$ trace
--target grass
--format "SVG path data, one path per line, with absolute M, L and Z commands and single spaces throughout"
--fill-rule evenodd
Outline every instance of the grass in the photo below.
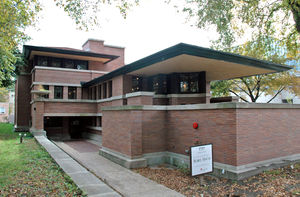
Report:
M 19 133 L 14 133 L 12 130 L 14 125 L 8 124 L 0 123 L 0 196 L 7 196 L 11 195 L 14 196 L 83 196 L 82 192 L 74 183 L 68 175 L 66 175 L 50 156 L 35 140 L 30 134 L 26 133 L 27 135 L 21 145 L 19 141 Z

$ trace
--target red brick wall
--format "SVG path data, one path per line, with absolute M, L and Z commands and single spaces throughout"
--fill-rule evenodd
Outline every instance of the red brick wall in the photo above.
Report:
M 168 151 L 182 154 L 186 154 L 184 150 L 188 150 L 190 146 L 198 144 L 202 144 L 213 143 L 214 155 L 214 161 L 218 162 L 232 165 L 236 165 L 236 159 L 237 161 L 236 152 L 236 114 L 235 109 L 222 109 L 218 110 L 197 110 L 175 111 L 167 111 L 168 116 L 167 120 L 168 128 L 168 132 L 167 136 L 168 142 Z M 198 123 L 199 127 L 196 129 L 193 128 L 194 121 Z
M 165 111 L 143 111 L 143 115 L 142 120 L 143 120 L 142 129 L 142 149 L 143 154 L 147 153 L 158 152 L 166 151 L 167 147 L 167 132 L 166 117 L 167 115 Z
M 83 81 L 84 82 L 90 81 L 91 80 L 95 78 L 104 75 L 100 73 L 80 72 L 75 70 L 74 72 L 70 71 L 52 70 L 40 69 L 36 69 L 35 72 L 35 81 L 37 82 L 60 83 L 79 84 Z
M 134 97 L 131 97 L 127 98 L 127 105 L 153 105 L 153 96 L 138 96 Z
M 90 62 L 89 65 L 94 68 L 99 67 L 105 71 L 111 71 L 123 66 L 124 66 L 124 48 L 115 47 L 107 46 L 104 45 L 104 41 L 93 40 L 89 40 L 83 45 L 83 49 L 85 50 L 89 50 L 89 51 L 98 53 L 112 55 L 119 56 L 118 58 L 112 61 L 107 63 L 104 65 L 94 62 Z
M 93 103 L 80 103 L 58 102 L 45 102 L 45 113 L 97 113 L 97 110 L 95 106 L 97 104 Z
M 102 138 L 103 142 L 102 146 L 119 152 L 128 156 L 133 157 L 138 156 L 142 154 L 142 111 L 105 111 L 105 115 L 103 115 L 102 120 Z
M 237 129 L 238 134 L 237 141 L 238 150 L 237 154 L 238 158 L 238 165 L 241 165 L 254 162 L 300 153 L 300 123 L 299 119 L 300 115 L 300 109 L 237 109 L 237 118 L 238 122 Z
M 15 109 L 15 124 L 18 126 L 29 126 L 31 109 L 30 103 L 31 99 L 30 87 L 31 83 L 31 76 L 29 75 L 22 75 L 18 76 L 16 84 Z
M 206 103 L 206 97 L 173 97 L 169 98 L 169 105 L 176 105 L 189 104 L 193 104 Z

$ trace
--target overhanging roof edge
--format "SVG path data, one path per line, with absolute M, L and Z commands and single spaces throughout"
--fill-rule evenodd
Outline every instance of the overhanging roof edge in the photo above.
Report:
M 182 43 L 178 44 L 158 52 L 146 57 L 124 66 L 109 73 L 82 84 L 83 87 L 88 87 L 93 85 L 110 79 L 116 76 L 134 71 L 148 66 L 174 57 L 180 55 L 184 54 L 189 55 L 206 58 L 224 61 L 240 64 L 248 66 L 257 67 L 265 69 L 273 70 L 277 72 L 285 71 L 291 69 L 291 67 L 270 62 L 236 54 L 226 52 L 218 51 L 193 45 Z
M 23 48 L 23 52 L 26 59 L 27 59 L 30 57 L 31 51 L 38 51 L 56 53 L 63 54 L 74 55 L 90 57 L 106 58 L 109 59 L 106 63 L 115 59 L 119 57 L 120 56 L 109 55 L 97 53 L 85 51 L 80 51 L 70 50 L 60 49 L 48 47 L 33 46 L 29 45 L 24 45 Z

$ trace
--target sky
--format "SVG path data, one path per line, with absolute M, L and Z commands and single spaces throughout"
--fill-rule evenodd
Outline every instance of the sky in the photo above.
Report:
M 44 46 L 69 47 L 81 49 L 83 43 L 89 38 L 104 40 L 105 44 L 125 47 L 125 63 L 127 64 L 179 43 L 181 42 L 206 47 L 210 46 L 209 40 L 213 40 L 216 36 L 215 32 L 200 29 L 194 26 L 192 22 L 187 22 L 186 16 L 171 5 L 166 4 L 163 0 L 148 0 L 141 1 L 140 5 L 132 8 L 128 12 L 127 19 L 123 19 L 118 9 L 112 6 L 105 6 L 98 15 L 100 19 L 100 26 L 89 32 L 78 30 L 73 20 L 61 9 L 54 5 L 54 1 L 43 1 L 43 10 L 40 14 L 40 19 L 36 27 L 27 29 L 26 32 L 32 39 L 26 42 L 27 45 Z

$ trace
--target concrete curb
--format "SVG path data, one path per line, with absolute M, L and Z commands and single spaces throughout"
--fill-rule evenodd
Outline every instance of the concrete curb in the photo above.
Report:
M 119 194 L 90 172 L 67 154 L 58 147 L 44 136 L 34 136 L 38 143 L 46 149 L 46 150 L 59 166 L 63 169 L 65 173 L 69 175 L 78 187 L 89 196 L 96 197 L 106 196 L 113 197 L 120 197 L 121 195 Z

